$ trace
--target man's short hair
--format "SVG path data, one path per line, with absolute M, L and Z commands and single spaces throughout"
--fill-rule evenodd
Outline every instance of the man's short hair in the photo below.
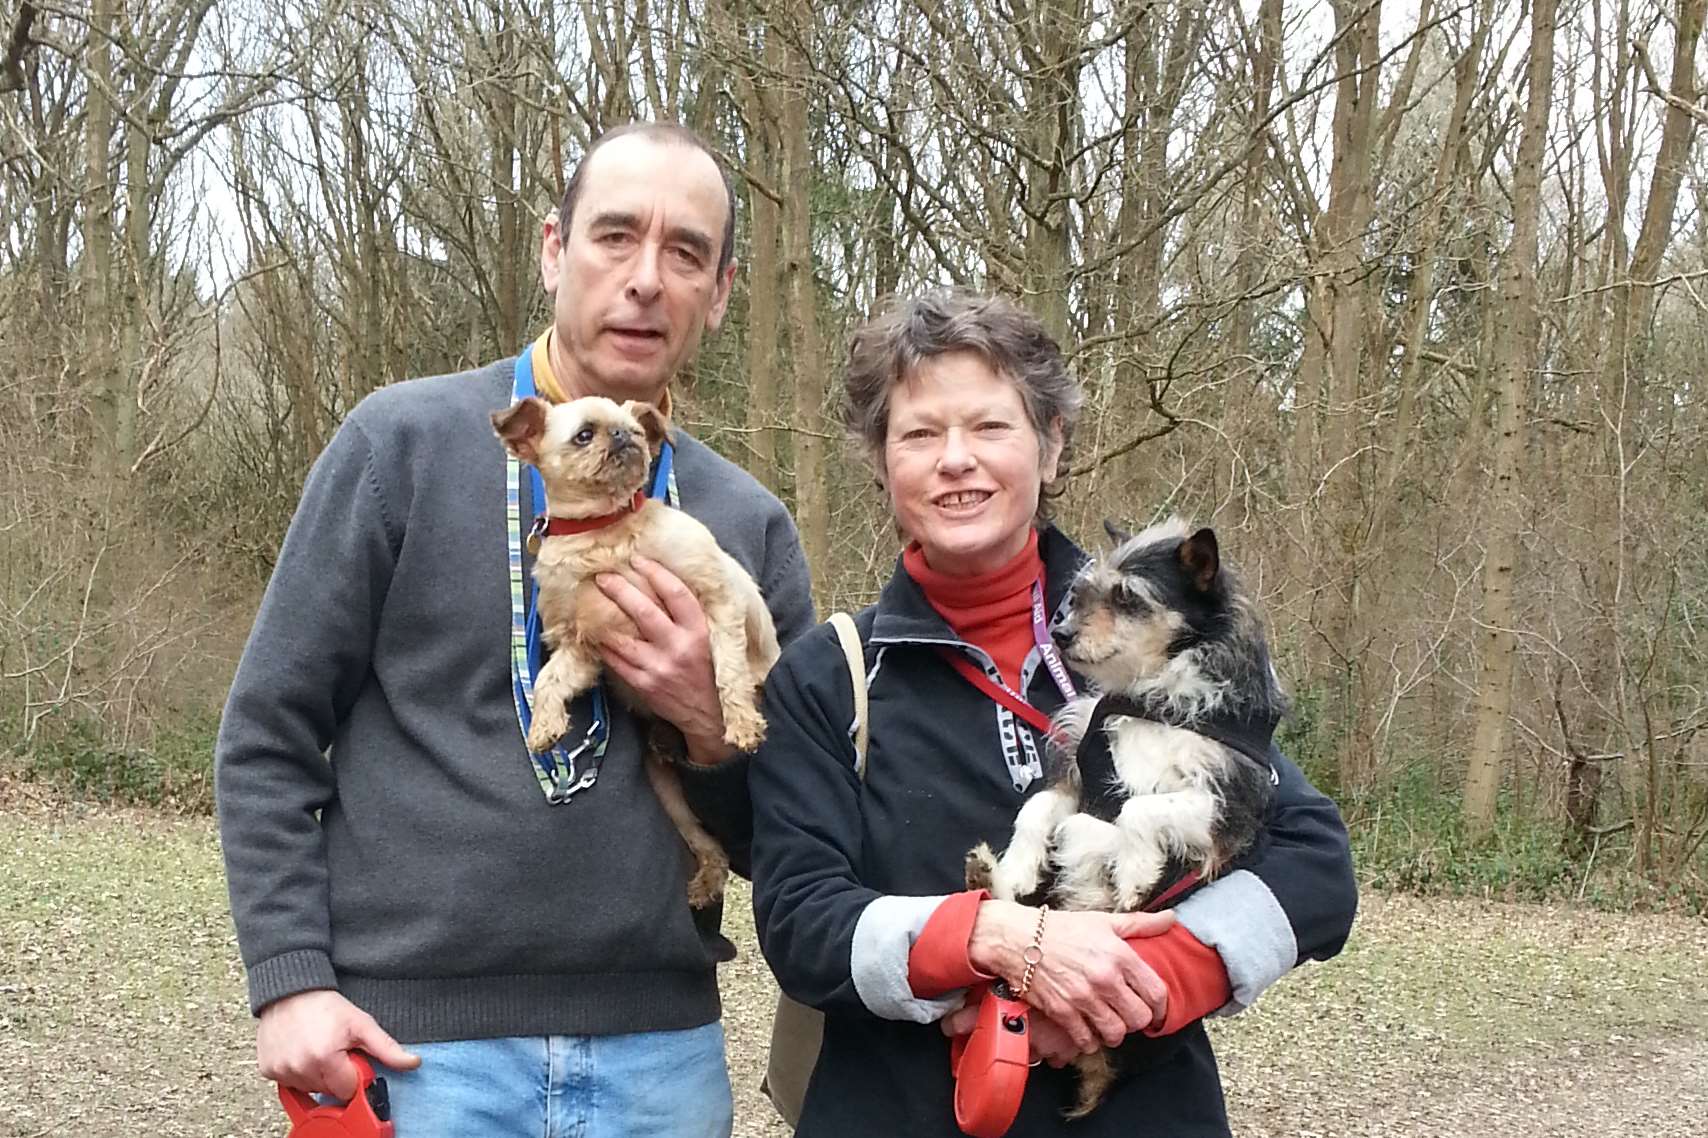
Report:
M 687 127 L 672 123 L 638 122 L 615 127 L 598 136 L 588 147 L 570 173 L 558 210 L 560 239 L 567 243 L 573 211 L 579 197 L 584 172 L 592 156 L 607 143 L 626 136 L 639 136 L 659 143 L 696 149 L 710 157 L 726 192 L 726 219 L 717 270 L 721 274 L 733 260 L 736 200 L 730 175 L 719 157 L 698 133 Z

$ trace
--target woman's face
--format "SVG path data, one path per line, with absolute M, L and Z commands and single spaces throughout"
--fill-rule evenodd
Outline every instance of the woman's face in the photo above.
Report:
M 1041 484 L 1054 477 L 1062 446 L 1058 429 L 1041 438 L 1031 425 L 1017 386 L 997 373 L 977 352 L 959 351 L 925 359 L 892 390 L 883 458 L 884 481 L 897 521 L 907 537 L 921 544 L 927 564 L 936 571 L 963 576 L 995 571 L 1025 546 L 1038 504 Z

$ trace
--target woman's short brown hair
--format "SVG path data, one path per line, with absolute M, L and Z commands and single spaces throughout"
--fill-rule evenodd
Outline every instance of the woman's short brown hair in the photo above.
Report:
M 957 351 L 973 351 L 1018 389 L 1030 423 L 1040 440 L 1047 440 L 1054 429 L 1060 432 L 1065 460 L 1084 396 L 1079 382 L 1068 370 L 1059 345 L 1035 316 L 1005 297 L 957 290 L 936 291 L 912 298 L 897 298 L 855 330 L 851 338 L 845 381 L 843 420 L 846 428 L 881 468 L 892 390 L 924 360 Z M 1040 497 L 1040 518 L 1055 489 L 1047 485 Z

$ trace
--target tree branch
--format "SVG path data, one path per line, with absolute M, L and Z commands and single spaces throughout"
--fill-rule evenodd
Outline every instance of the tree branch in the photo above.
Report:
M 0 63 L 0 93 L 23 90 L 28 84 L 22 65 L 24 57 L 32 43 L 30 33 L 37 11 L 35 4 L 28 0 L 23 0 L 8 41 L 5 57 Z

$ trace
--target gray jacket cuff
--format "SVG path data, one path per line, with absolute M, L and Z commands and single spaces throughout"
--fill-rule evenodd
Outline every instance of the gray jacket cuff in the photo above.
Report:
M 1276 897 L 1257 875 L 1241 869 L 1204 887 L 1175 908 L 1178 921 L 1199 941 L 1216 950 L 1228 972 L 1232 999 L 1213 1015 L 1232 1015 L 1254 1004 L 1263 991 L 1298 964 L 1298 948 L 1293 928 Z
M 880 1018 L 930 1024 L 964 1004 L 964 990 L 958 990 L 930 1000 L 914 996 L 908 980 L 909 953 L 931 916 L 946 897 L 881 896 L 868 904 L 858 918 L 851 943 L 851 978 L 857 993 L 869 1011 Z
M 265 1006 L 280 999 L 306 991 L 339 988 L 328 952 L 316 949 L 305 949 L 286 952 L 258 962 L 247 969 L 250 1008 L 252 1015 L 259 1016 Z

